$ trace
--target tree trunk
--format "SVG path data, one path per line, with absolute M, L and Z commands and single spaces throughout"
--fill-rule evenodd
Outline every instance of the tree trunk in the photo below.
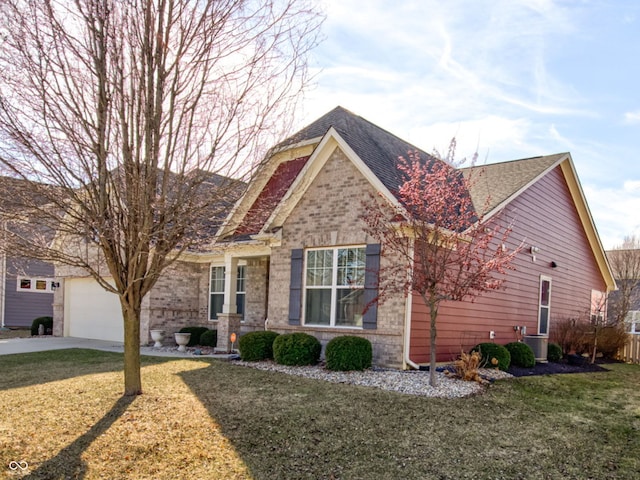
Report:
M 436 343 L 437 334 L 436 323 L 438 311 L 438 305 L 431 298 L 429 302 L 430 320 L 430 384 L 433 388 L 437 386 L 436 368 L 437 348 Z
M 125 387 L 124 392 L 124 396 L 133 396 L 142 394 L 140 363 L 140 308 L 133 308 L 123 305 L 124 331 L 124 381 Z

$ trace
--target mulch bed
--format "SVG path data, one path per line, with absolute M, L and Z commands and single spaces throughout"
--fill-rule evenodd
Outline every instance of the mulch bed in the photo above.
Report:
M 597 360 L 597 363 L 593 364 L 587 362 L 582 365 L 575 365 L 569 364 L 567 360 L 564 359 L 559 362 L 537 363 L 531 368 L 525 368 L 512 366 L 506 371 L 516 377 L 539 375 L 570 373 L 583 373 L 604 372 L 609 371 L 601 365 L 608 362 Z

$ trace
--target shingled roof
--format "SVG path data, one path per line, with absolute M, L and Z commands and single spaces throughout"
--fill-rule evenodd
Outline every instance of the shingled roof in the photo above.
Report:
M 541 156 L 486 165 L 463 168 L 462 170 L 466 178 L 472 177 L 471 194 L 474 205 L 477 211 L 487 210 L 483 213 L 490 212 L 534 181 L 540 175 L 552 166 L 568 156 L 567 152 L 545 156 Z
M 395 194 L 403 181 L 397 166 L 398 157 L 406 157 L 410 151 L 416 151 L 423 159 L 431 161 L 440 161 L 431 155 L 374 124 L 342 107 L 338 106 L 303 129 L 279 144 L 278 149 L 299 143 L 306 142 L 323 137 L 332 126 L 341 137 L 342 137 L 372 172 L 385 186 L 391 192 Z

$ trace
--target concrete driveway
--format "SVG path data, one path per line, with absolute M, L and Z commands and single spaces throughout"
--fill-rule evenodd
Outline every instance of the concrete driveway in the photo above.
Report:
M 33 337 L 31 338 L 22 338 L 0 339 L 0 355 L 14 354 L 53 350 L 76 348 L 100 350 L 122 353 L 124 352 L 124 344 L 117 342 L 68 337 Z M 185 352 L 178 352 L 176 348 L 165 347 L 157 349 L 151 346 L 141 346 L 140 351 L 141 355 L 168 357 L 194 357 L 193 353 L 189 351 Z M 209 355 L 200 355 L 203 357 L 211 357 L 225 360 L 229 360 L 238 358 L 238 354 L 213 354 Z
M 0 339 L 0 355 L 23 353 L 74 348 L 80 348 L 101 350 L 117 352 L 123 352 L 123 343 L 96 340 L 66 337 L 35 337 L 33 338 L 22 338 Z

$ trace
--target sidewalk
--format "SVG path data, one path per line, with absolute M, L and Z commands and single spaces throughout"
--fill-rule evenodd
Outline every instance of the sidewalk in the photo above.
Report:
M 14 354 L 63 349 L 78 348 L 99 350 L 123 353 L 124 349 L 123 344 L 118 342 L 66 337 L 33 337 L 31 338 L 22 338 L 0 339 L 0 355 Z M 141 355 L 168 357 L 189 358 L 196 356 L 192 352 L 188 351 L 184 353 L 177 351 L 177 348 L 167 348 L 157 349 L 150 346 L 141 346 L 140 351 Z M 224 359 L 229 359 L 230 355 L 225 354 L 217 355 L 200 355 L 203 357 L 208 357 Z

